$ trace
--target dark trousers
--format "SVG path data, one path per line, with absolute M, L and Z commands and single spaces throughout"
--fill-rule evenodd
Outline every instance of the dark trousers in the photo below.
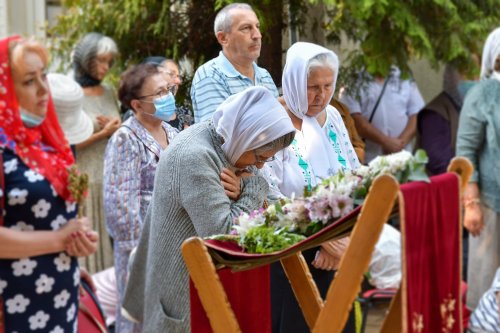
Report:
M 271 265 L 271 300 L 272 322 L 272 333 L 305 333 L 310 332 L 292 289 L 280 262 L 276 262 Z M 314 259 L 316 252 L 319 248 L 315 248 L 306 251 L 302 253 L 307 263 L 314 280 L 323 299 L 325 298 L 329 287 L 334 275 L 333 271 L 318 270 L 310 264 Z M 355 332 L 355 326 L 354 311 L 351 312 L 343 332 L 348 333 Z

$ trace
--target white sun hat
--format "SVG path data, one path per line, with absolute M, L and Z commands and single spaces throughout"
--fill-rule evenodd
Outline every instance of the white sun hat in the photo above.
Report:
M 84 94 L 82 89 L 78 83 L 71 78 L 65 75 L 56 73 L 49 73 L 47 76 L 52 98 L 54 103 L 55 109 L 59 122 L 70 145 L 81 143 L 90 137 L 93 132 L 93 124 L 91 118 L 86 114 L 82 108 Z

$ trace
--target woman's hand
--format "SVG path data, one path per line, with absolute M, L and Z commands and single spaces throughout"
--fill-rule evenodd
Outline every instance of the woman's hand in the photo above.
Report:
M 65 247 L 65 251 L 71 256 L 79 257 L 83 257 L 88 256 L 96 252 L 97 248 L 97 243 L 99 239 L 99 236 L 97 232 L 90 230 L 85 232 L 77 231 L 76 233 L 72 233 Z
M 101 130 L 104 136 L 109 137 L 120 127 L 121 123 L 120 119 L 118 118 L 111 118 L 104 126 L 102 130 Z
M 340 239 L 323 243 L 320 250 L 318 252 L 315 259 L 312 263 L 315 268 L 319 269 L 330 270 L 337 270 L 341 259 L 344 254 L 350 240 L 349 236 L 344 238 Z
M 80 280 L 82 280 L 86 282 L 90 287 L 93 292 L 96 293 L 97 291 L 96 287 L 91 276 L 88 272 L 84 267 L 80 267 Z M 84 293 L 85 289 L 81 286 L 80 287 L 80 293 L 81 295 Z
M 479 236 L 484 227 L 483 215 L 481 207 L 479 203 L 474 204 L 470 204 L 465 206 L 464 221 L 464 226 L 474 237 Z
M 225 192 L 228 197 L 232 200 L 236 201 L 239 197 L 241 193 L 241 178 L 234 173 L 234 172 L 227 168 L 223 168 L 220 178 Z
M 340 258 L 336 258 L 338 257 L 332 255 L 322 247 L 317 252 L 315 258 L 312 262 L 313 267 L 317 269 L 330 270 L 335 270 L 337 269 L 340 262 Z
M 96 115 L 96 120 L 100 128 L 103 129 L 109 121 L 113 120 L 111 119 L 113 118 L 102 115 L 98 115 L 97 117 Z
M 483 214 L 481 206 L 479 201 L 480 195 L 478 184 L 475 182 L 471 182 L 467 184 L 463 194 L 465 211 L 464 214 L 464 227 L 475 237 L 479 235 L 484 227 Z

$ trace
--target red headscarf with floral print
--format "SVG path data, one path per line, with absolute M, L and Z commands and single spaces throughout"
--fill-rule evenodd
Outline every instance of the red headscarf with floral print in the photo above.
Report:
M 72 200 L 68 187 L 68 169 L 74 162 L 74 158 L 68 143 L 58 122 L 51 96 L 49 99 L 46 117 L 40 125 L 33 128 L 25 127 L 20 117 L 19 106 L 15 92 L 9 59 L 9 45 L 14 41 L 21 41 L 20 36 L 13 36 L 0 40 L 0 148 L 12 150 L 27 166 L 45 177 L 52 185 L 57 193 L 66 200 Z

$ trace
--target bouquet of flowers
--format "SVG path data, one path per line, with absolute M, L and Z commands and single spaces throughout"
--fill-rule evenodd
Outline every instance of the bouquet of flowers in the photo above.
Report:
M 234 235 L 216 235 L 209 238 L 213 239 L 237 241 L 242 248 L 249 253 L 269 253 L 281 250 L 294 244 L 319 231 L 327 225 L 351 212 L 356 206 L 362 204 L 374 179 L 378 176 L 384 174 L 391 174 L 401 183 L 412 181 L 430 181 L 424 169 L 428 159 L 425 150 L 419 150 L 413 155 L 406 151 L 379 157 L 370 162 L 368 166 L 362 166 L 355 170 L 344 170 L 324 180 L 309 192 L 305 192 L 302 198 L 287 198 L 270 205 L 265 209 L 254 211 L 249 214 L 243 212 L 234 222 Z
M 87 173 L 80 173 L 75 163 L 68 170 L 68 189 L 74 199 L 78 205 L 78 215 L 77 213 L 78 218 L 83 217 L 83 212 L 84 202 L 87 194 L 88 188 L 88 183 L 89 181 Z

